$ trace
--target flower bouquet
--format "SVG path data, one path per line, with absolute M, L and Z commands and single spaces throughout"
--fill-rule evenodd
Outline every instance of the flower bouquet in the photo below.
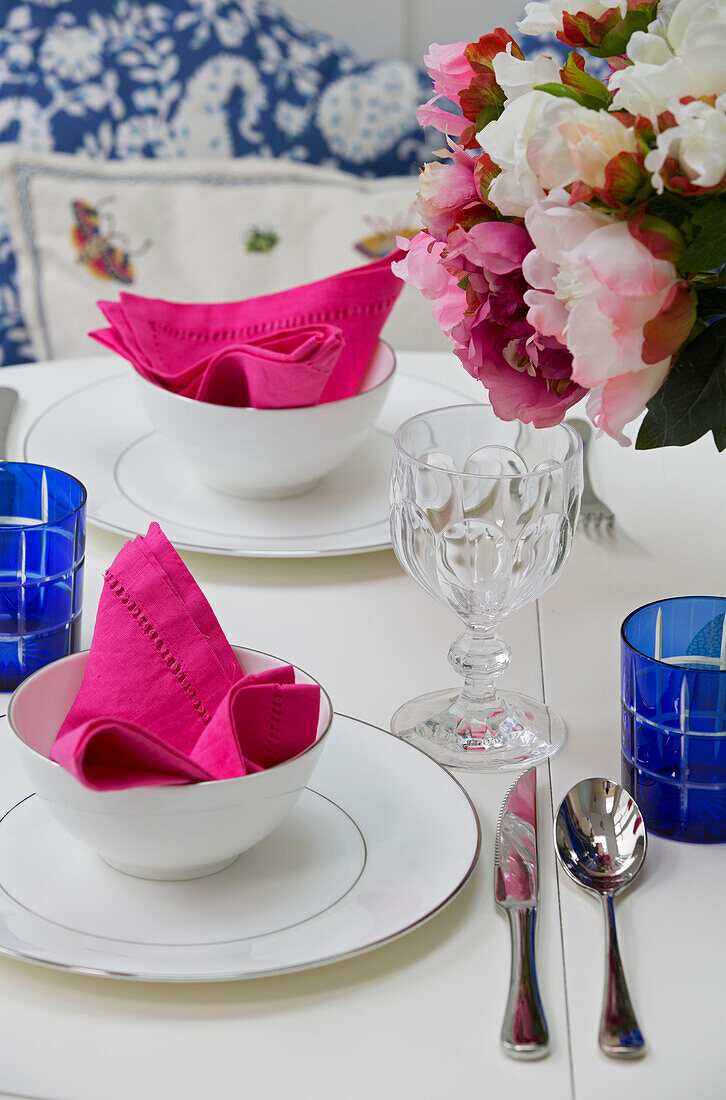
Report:
M 448 144 L 422 172 L 416 206 L 426 228 L 411 240 L 398 241 L 408 254 L 393 269 L 432 300 L 434 316 L 468 372 L 484 384 L 497 416 L 546 426 L 560 422 L 568 408 L 586 396 L 588 415 L 597 427 L 626 444 L 625 425 L 648 408 L 637 437 L 637 448 L 687 444 L 710 430 L 720 451 L 726 443 L 726 0 L 622 0 L 614 7 L 595 0 L 548 0 L 529 4 L 519 27 L 524 34 L 554 33 L 571 50 L 564 65 L 543 54 L 526 60 L 518 43 L 501 27 L 475 42 L 431 46 L 426 59 L 436 95 L 419 109 L 419 122 L 442 130 Z M 587 72 L 586 54 L 609 61 L 610 74 L 604 82 Z

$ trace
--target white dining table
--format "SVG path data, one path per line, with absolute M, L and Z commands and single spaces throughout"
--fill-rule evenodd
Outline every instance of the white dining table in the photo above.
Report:
M 604 932 L 600 907 L 557 870 L 552 839 L 553 811 L 571 784 L 587 776 L 620 777 L 619 627 L 627 612 L 656 598 L 695 593 L 726 594 L 726 461 L 708 437 L 687 448 L 641 453 L 602 437 L 592 447 L 594 486 L 617 514 L 613 533 L 578 530 L 569 563 L 555 587 L 505 623 L 501 632 L 513 650 L 505 682 L 556 707 L 566 720 L 570 738 L 560 753 L 538 768 L 541 895 L 537 948 L 539 982 L 551 1033 L 551 1054 L 541 1062 L 516 1062 L 505 1055 L 498 1041 L 509 981 L 509 932 L 492 899 L 495 820 L 512 775 L 457 773 L 481 819 L 482 847 L 477 869 L 461 893 L 439 915 L 402 938 L 356 958 L 290 975 L 205 985 L 145 984 L 62 972 L 0 957 L 0 1095 L 65 1100 L 366 1100 L 448 1100 L 455 1097 L 715 1100 L 726 1096 L 726 1047 L 723 1041 L 723 991 L 726 987 L 726 850 L 723 846 L 683 844 L 651 836 L 642 877 L 616 904 L 621 950 L 633 1002 L 647 1043 L 647 1054 L 640 1062 L 614 1062 L 596 1046 L 604 967 Z M 343 557 L 273 560 L 182 553 L 232 642 L 288 657 L 323 681 L 338 711 L 384 728 L 400 702 L 455 680 L 446 662 L 447 647 L 459 631 L 456 617 L 408 579 L 389 550 Z M 20 458 L 29 424 L 61 395 L 124 368 L 112 357 L 4 368 L 0 384 L 15 387 L 21 397 L 9 436 L 8 458 Z M 120 536 L 88 526 L 83 644 L 90 641 L 103 572 L 123 544 Z M 410 353 L 399 355 L 400 369 L 454 387 L 468 400 L 481 400 L 484 392 L 451 355 Z M 2 721 L 0 732 L 0 813 L 30 791 Z

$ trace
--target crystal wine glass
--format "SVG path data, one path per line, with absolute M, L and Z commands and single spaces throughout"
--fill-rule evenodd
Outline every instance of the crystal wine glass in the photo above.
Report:
M 457 405 L 427 412 L 406 420 L 396 432 L 391 484 L 391 533 L 394 550 L 405 571 L 426 590 L 457 613 L 466 627 L 449 649 L 449 663 L 464 679 L 463 689 L 440 690 L 418 697 L 400 707 L 392 719 L 392 733 L 415 744 L 444 765 L 483 771 L 520 769 L 549 757 L 565 743 L 566 728 L 561 716 L 542 703 L 515 692 L 500 690 L 495 681 L 510 663 L 510 650 L 494 630 L 504 618 L 537 598 L 556 581 L 568 557 L 579 512 L 582 489 L 582 442 L 577 432 L 565 423 L 541 430 L 522 423 L 498 421 L 490 405 Z

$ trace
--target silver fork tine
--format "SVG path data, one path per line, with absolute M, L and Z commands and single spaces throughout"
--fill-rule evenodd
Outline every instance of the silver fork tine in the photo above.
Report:
M 593 428 L 587 420 L 573 419 L 568 421 L 581 437 L 583 441 L 583 469 L 584 479 L 580 520 L 586 530 L 609 531 L 613 529 L 615 517 L 612 511 L 597 495 L 592 486 L 589 465 L 590 444 L 593 437 Z

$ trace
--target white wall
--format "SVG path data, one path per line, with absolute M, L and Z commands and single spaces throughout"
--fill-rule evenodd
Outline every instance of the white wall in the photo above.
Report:
M 526 0 L 464 0 L 277 0 L 281 7 L 316 28 L 327 32 L 348 44 L 363 58 L 401 57 L 419 63 L 430 42 L 471 41 L 501 25 L 513 30 L 515 21 L 522 13 Z

